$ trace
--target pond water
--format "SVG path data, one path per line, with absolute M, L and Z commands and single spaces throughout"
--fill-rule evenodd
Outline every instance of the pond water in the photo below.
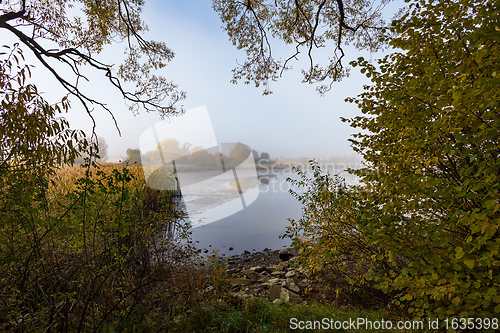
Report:
M 221 216 L 228 216 L 209 223 L 203 223 L 198 217 L 198 211 L 209 211 L 214 208 L 214 201 L 221 202 L 230 198 L 225 191 L 228 183 L 213 183 L 208 186 L 220 187 L 221 191 L 216 191 L 217 200 L 198 195 L 185 195 L 183 199 L 190 207 L 190 221 L 194 225 L 192 237 L 193 242 L 198 242 L 197 246 L 202 249 L 215 250 L 220 254 L 229 255 L 240 254 L 245 251 L 261 251 L 266 248 L 274 250 L 290 246 L 291 239 L 280 239 L 279 236 L 284 233 L 289 223 L 288 218 L 298 219 L 301 215 L 302 208 L 299 202 L 289 193 L 289 189 L 298 190 L 285 180 L 289 177 L 297 179 L 297 175 L 290 170 L 286 170 L 275 173 L 258 174 L 258 181 L 255 189 L 250 189 L 256 192 L 251 197 L 255 200 L 243 209 L 226 204 L 225 206 L 229 213 Z

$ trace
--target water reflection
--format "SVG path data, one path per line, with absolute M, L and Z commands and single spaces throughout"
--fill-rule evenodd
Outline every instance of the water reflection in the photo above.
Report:
M 297 219 L 301 217 L 302 205 L 288 192 L 292 190 L 300 193 L 304 190 L 295 188 L 285 179 L 290 178 L 297 179 L 297 175 L 290 170 L 283 170 L 282 172 L 258 174 L 258 186 L 254 189 L 259 192 L 257 197 L 253 204 L 242 210 L 236 212 L 230 216 L 225 212 L 226 217 L 212 223 L 200 225 L 192 229 L 193 233 L 193 239 L 201 249 L 216 250 L 221 254 L 230 255 L 239 254 L 245 251 L 261 251 L 265 248 L 275 249 L 290 246 L 291 241 L 287 239 L 280 239 L 279 235 L 283 234 L 289 224 L 288 218 Z M 210 202 L 210 196 L 205 198 L 184 196 L 184 200 L 193 204 L 195 202 L 200 205 L 199 209 L 204 209 L 202 205 Z M 357 181 L 352 177 L 346 177 L 348 182 L 352 184 Z M 196 223 L 196 216 L 190 215 L 189 220 Z M 218 186 L 215 182 L 212 186 Z M 341 175 L 348 176 L 346 173 Z
M 271 179 L 278 177 L 275 175 L 277 174 L 258 174 L 258 178 L 260 186 L 261 185 L 269 185 Z
M 282 240 L 278 239 L 288 224 L 288 218 L 299 218 L 301 213 L 301 205 L 288 192 L 290 185 L 285 181 L 291 174 L 279 173 L 277 174 L 262 174 L 258 175 L 259 182 L 258 186 L 259 196 L 252 205 L 232 215 L 215 222 L 197 227 L 193 229 L 193 240 L 199 242 L 199 248 L 211 250 L 215 249 L 221 254 L 229 255 L 242 253 L 246 250 L 251 251 L 260 251 L 266 248 L 277 249 L 291 245 L 289 239 Z

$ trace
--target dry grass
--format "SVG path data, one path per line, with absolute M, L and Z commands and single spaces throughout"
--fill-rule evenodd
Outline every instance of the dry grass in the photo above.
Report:
M 185 242 L 181 243 L 164 237 L 163 231 L 176 217 L 169 192 L 151 190 L 146 185 L 140 166 L 127 167 L 108 164 L 95 167 L 68 166 L 57 169 L 51 176 L 11 177 L 17 180 L 2 192 L 0 248 L 0 331 L 83 331 L 137 329 L 143 331 L 154 330 L 165 323 L 159 314 L 175 310 L 175 304 L 191 302 L 198 293 L 185 292 L 201 287 L 202 277 L 193 264 L 196 251 Z M 185 230 L 177 228 L 177 235 L 185 235 Z M 163 299 L 167 293 L 173 293 L 172 297 Z

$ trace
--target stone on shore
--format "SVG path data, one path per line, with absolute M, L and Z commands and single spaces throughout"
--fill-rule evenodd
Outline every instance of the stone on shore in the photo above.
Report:
M 290 259 L 293 255 L 290 250 L 284 249 L 285 250 L 275 251 L 260 252 L 252 254 L 245 253 L 241 255 L 229 258 L 227 272 L 233 295 L 237 297 L 246 298 L 265 297 L 274 302 L 302 302 L 301 291 L 311 284 L 307 277 L 306 270 L 302 268 L 296 268 Z
M 293 257 L 293 255 L 290 251 L 289 249 L 283 249 L 279 251 L 279 256 L 280 260 L 287 261 L 292 257 Z
M 280 298 L 285 301 L 300 303 L 302 302 L 302 300 L 301 296 L 285 288 L 281 288 L 281 293 Z
M 237 285 L 249 285 L 251 284 L 251 280 L 244 278 L 232 278 L 234 279 L 230 279 L 229 282 L 232 286 Z

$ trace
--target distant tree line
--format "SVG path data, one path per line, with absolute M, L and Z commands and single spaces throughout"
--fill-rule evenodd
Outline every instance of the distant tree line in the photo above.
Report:
M 142 154 L 140 149 L 127 149 L 127 156 L 124 162 L 128 164 L 161 165 L 165 162 L 175 161 L 178 167 L 187 166 L 192 168 L 209 169 L 219 169 L 223 163 L 226 168 L 235 167 L 243 162 L 252 154 L 256 162 L 269 158 L 269 154 L 265 153 L 260 154 L 241 143 L 236 143 L 228 154 L 220 153 L 217 147 L 206 149 L 200 146 L 192 147 L 192 144 L 187 142 L 181 144 L 177 139 L 166 139 L 158 144 L 155 150 L 149 151 Z

